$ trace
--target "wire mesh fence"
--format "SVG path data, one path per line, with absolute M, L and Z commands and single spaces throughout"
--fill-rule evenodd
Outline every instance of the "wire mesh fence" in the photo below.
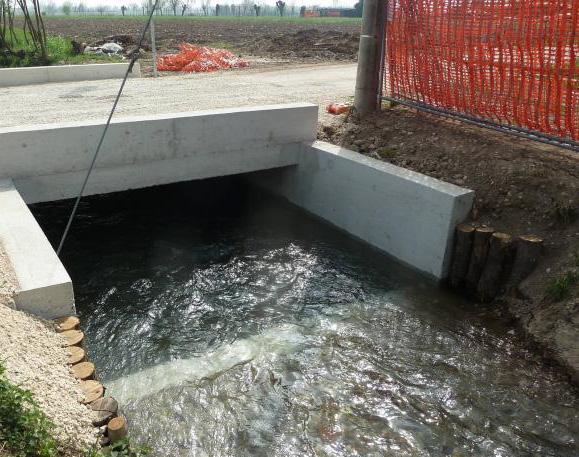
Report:
M 546 138 L 556 138 L 575 146 L 579 140 L 579 0 L 389 0 L 386 23 L 385 96 L 407 102 L 527 132 L 532 131 Z

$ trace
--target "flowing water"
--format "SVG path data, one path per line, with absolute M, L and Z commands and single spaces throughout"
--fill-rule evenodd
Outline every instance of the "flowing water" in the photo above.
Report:
M 502 325 L 485 317 L 477 307 L 439 289 L 429 281 L 280 200 L 254 193 L 234 179 L 220 179 L 84 199 L 65 250 L 64 261 L 75 283 L 77 308 L 87 335 L 89 353 L 110 393 L 120 400 L 135 439 L 150 445 L 157 456 L 579 456 L 579 397 L 569 384 L 545 367 Z M 34 206 L 33 210 L 54 243 L 59 238 L 71 201 Z

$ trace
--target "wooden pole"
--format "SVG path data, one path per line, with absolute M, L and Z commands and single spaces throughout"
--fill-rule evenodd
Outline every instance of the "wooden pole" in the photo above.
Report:
M 468 291 L 475 293 L 483 270 L 487 259 L 490 238 L 494 232 L 494 229 L 490 227 L 477 227 L 474 234 L 473 245 L 468 271 L 465 280 L 465 284 Z
M 512 237 L 507 234 L 496 232 L 491 236 L 488 255 L 486 263 L 477 287 L 477 295 L 481 301 L 491 301 L 496 297 L 501 287 L 501 281 L 504 270 L 504 266 L 509 254 L 510 249 L 512 242 Z
M 473 242 L 473 236 L 475 229 L 472 225 L 466 224 L 461 224 L 457 226 L 455 233 L 455 240 L 452 263 L 451 265 L 450 282 L 451 286 L 455 288 L 462 286 L 468 270 L 471 253 Z
M 384 20 L 386 0 L 365 0 L 363 7 L 363 17 L 361 34 L 359 43 L 358 64 L 355 92 L 354 106 L 359 114 L 365 115 L 377 110 L 379 106 L 379 100 L 381 84 L 380 80 L 382 59 L 380 55 L 383 49 L 382 42 L 383 40 Z

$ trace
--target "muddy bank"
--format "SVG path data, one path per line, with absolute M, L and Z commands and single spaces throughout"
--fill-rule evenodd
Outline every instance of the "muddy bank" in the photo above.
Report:
M 13 296 L 16 282 L 10 265 L 0 246 L 0 348 L 2 348 L 2 362 L 6 369 L 6 376 L 12 383 L 32 392 L 35 400 L 50 421 L 54 424 L 53 435 L 59 446 L 59 451 L 65 456 L 80 456 L 97 442 L 97 429 L 92 425 L 93 413 L 81 403 L 84 396 L 79 386 L 79 381 L 75 379 L 68 364 L 69 357 L 65 345 L 65 338 L 55 332 L 54 324 L 14 309 Z
M 476 200 L 471 216 L 471 220 L 514 235 L 536 234 L 545 240 L 545 254 L 537 269 L 519 288 L 515 296 L 501 297 L 493 303 L 492 312 L 506 319 L 510 319 L 544 351 L 546 356 L 560 364 L 579 382 L 579 155 L 565 150 L 446 120 L 398 106 L 363 120 L 352 117 L 341 116 L 320 127 L 319 138 L 357 151 L 363 154 L 475 190 Z

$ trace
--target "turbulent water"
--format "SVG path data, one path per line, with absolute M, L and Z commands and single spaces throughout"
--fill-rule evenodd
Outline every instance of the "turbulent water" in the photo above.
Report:
M 135 438 L 151 446 L 156 456 L 454 456 L 579 456 L 579 397 L 569 384 L 545 368 L 502 325 L 484 319 L 476 307 L 438 289 L 428 281 L 283 202 L 253 193 L 234 180 L 217 180 L 85 199 L 65 250 L 64 261 L 75 283 L 78 310 L 88 337 L 90 355 L 110 393 L 120 399 Z M 55 243 L 64 224 L 71 202 L 37 206 L 33 210 Z

